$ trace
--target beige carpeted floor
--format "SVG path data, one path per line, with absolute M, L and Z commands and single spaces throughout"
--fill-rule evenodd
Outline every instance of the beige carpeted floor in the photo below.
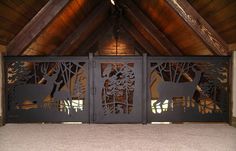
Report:
M 88 125 L 87 124 L 81 125 L 55 124 L 8 124 L 5 126 L 0 128 L 0 151 L 81 151 L 104 151 L 123 151 L 132 150 L 136 151 L 140 150 L 147 151 L 203 151 L 236 151 L 236 128 L 231 127 L 226 124 L 182 124 L 160 125 L 130 125 L 132 124 L 116 125 L 104 124 L 98 125 L 94 124 Z

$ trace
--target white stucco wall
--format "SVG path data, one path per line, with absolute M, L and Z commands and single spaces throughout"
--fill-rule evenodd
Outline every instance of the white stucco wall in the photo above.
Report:
M 232 80 L 233 84 L 232 94 L 233 100 L 233 117 L 236 117 L 236 51 L 234 51 L 233 54 L 233 80 L 232 78 L 233 82 Z

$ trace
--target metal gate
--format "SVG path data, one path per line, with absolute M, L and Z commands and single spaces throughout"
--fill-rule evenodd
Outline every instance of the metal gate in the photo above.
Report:
M 88 97 L 88 59 L 85 57 L 5 57 L 6 67 L 5 66 L 6 77 L 6 122 L 58 122 L 75 121 L 88 122 L 89 118 Z
M 5 57 L 6 88 L 5 91 L 5 108 L 6 122 L 64 122 L 68 121 L 90 123 L 141 123 L 160 122 L 209 121 L 228 122 L 229 116 L 229 65 L 230 67 L 229 57 L 149 57 L 145 56 L 125 57 L 108 57 L 94 56 L 90 55 L 90 57 Z
M 96 123 L 141 123 L 142 121 L 142 67 L 142 57 L 131 57 L 127 58 L 123 57 L 112 57 L 114 58 L 108 57 L 97 57 L 94 62 L 95 66 L 94 75 L 94 100 L 95 108 L 94 119 Z
M 148 60 L 149 87 L 148 112 L 148 122 L 163 121 L 181 122 L 184 121 L 228 121 L 229 113 L 229 57 L 150 57 Z

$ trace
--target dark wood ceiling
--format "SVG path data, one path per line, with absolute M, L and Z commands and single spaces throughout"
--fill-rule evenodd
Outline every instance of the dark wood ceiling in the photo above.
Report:
M 19 33 L 28 22 L 33 18 L 48 1 L 49 0 L 11 0 L 1 0 L 0 3 L 0 43 L 4 45 L 6 45 L 15 37 L 17 33 Z
M 35 40 L 28 48 L 24 53 L 25 54 L 30 54 L 34 55 L 36 53 L 39 55 L 50 55 L 54 49 L 55 50 L 71 33 L 73 33 L 75 30 L 80 24 L 89 14 L 99 2 L 99 0 L 73 0 L 68 3 L 68 4 L 58 15 L 50 24 L 45 30 L 43 30 L 39 37 L 35 39 Z
M 0 3 L 0 44 L 5 46 L 7 51 L 6 54 L 11 55 L 86 55 L 90 52 L 100 51 L 99 53 L 109 54 L 109 50 L 113 53 L 114 39 L 111 28 L 114 24 L 113 13 L 114 9 L 109 0 L 28 0 L 2 0 Z M 200 29 L 206 29 L 204 33 L 192 27 L 190 22 L 183 17 L 173 5 L 180 0 L 132 0 L 128 1 L 122 0 L 118 1 L 123 10 L 120 22 L 122 30 L 120 40 L 121 41 L 119 50 L 124 54 L 131 52 L 135 54 L 134 50 L 141 52 L 145 52 L 151 55 L 225 55 L 230 54 L 230 50 L 228 49 L 228 45 L 235 46 L 236 40 L 236 0 L 183 0 L 176 6 L 186 5 L 179 10 L 184 9 L 184 13 L 199 25 Z M 211 36 L 204 38 L 206 33 Z M 221 48 L 227 51 L 221 53 Z M 213 41 L 212 45 L 210 44 L 209 39 Z M 219 39 L 219 43 L 213 43 Z
M 135 0 L 138 5 L 146 14 L 159 29 L 164 32 L 167 37 L 174 43 L 175 43 L 178 48 L 186 55 L 199 55 L 197 54 L 206 55 L 210 55 L 212 54 L 207 48 L 201 41 L 199 37 L 195 34 L 181 18 L 178 14 L 176 14 L 172 8 L 165 2 L 161 0 L 157 1 L 152 0 L 148 1 L 144 0 Z
M 236 1 L 234 0 L 188 0 L 190 3 L 198 12 L 213 28 L 227 43 L 235 43 L 236 41 Z

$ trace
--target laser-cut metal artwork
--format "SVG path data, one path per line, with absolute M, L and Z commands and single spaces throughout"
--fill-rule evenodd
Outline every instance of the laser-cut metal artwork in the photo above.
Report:
M 195 76 L 193 80 L 191 82 L 187 82 L 169 81 L 160 81 L 156 88 L 159 93 L 159 99 L 161 110 L 163 111 L 162 105 L 165 100 L 173 100 L 174 97 L 184 97 L 185 101 L 189 96 L 190 100 L 192 98 L 198 83 L 199 83 L 201 75 L 201 73 L 200 71 L 196 71 L 194 68 L 192 69 L 195 73 Z M 156 111 L 156 106 L 158 101 L 156 101 L 153 105 Z
M 186 121 L 228 121 L 229 105 L 229 57 L 146 57 L 147 61 L 139 57 L 94 57 L 90 61 L 85 57 L 5 57 L 6 87 L 6 116 L 7 122 L 58 122 L 73 121 L 103 123 L 145 123 L 147 116 L 147 122 L 162 121 L 177 121 L 181 122 Z M 142 73 L 144 70 L 146 65 L 148 66 L 147 73 Z M 145 91 L 147 88 L 148 98 L 146 98 Z M 90 73 L 94 73 L 88 76 L 88 68 Z M 92 84 L 88 89 L 88 83 Z M 148 81 L 145 80 L 147 75 Z M 148 114 L 146 117 L 146 109 Z
M 132 112 L 133 102 L 133 96 L 135 85 L 135 77 L 133 69 L 134 64 L 132 63 L 125 64 L 119 63 L 112 63 L 114 64 L 106 63 L 102 63 L 101 66 L 102 71 L 101 73 L 101 77 L 102 77 L 104 82 L 104 86 L 102 89 L 102 105 L 104 109 L 104 114 L 128 114 Z
M 219 121 L 226 120 L 228 116 L 227 114 L 228 98 L 228 63 L 226 60 L 210 61 L 201 61 L 201 57 L 199 60 L 194 60 L 194 61 L 182 59 L 176 60 L 172 59 L 166 60 L 161 59 L 158 61 L 153 60 L 149 62 L 149 86 L 150 90 L 149 103 L 150 108 L 149 111 L 149 120 L 153 121 Z
M 47 97 L 52 92 L 54 85 L 55 82 L 58 76 L 59 71 L 57 68 L 57 71 L 51 75 L 48 75 L 47 72 L 47 67 L 41 67 L 41 72 L 43 73 L 43 77 L 44 81 L 47 81 L 43 84 L 33 83 L 27 83 L 15 85 L 13 87 L 12 93 L 14 102 L 15 102 L 19 105 L 20 109 L 25 101 L 30 101 L 39 105 L 41 105 L 42 102 L 43 104 L 43 99 Z M 23 72 L 17 73 L 21 76 L 27 75 L 28 72 L 25 70 L 27 72 Z M 18 67 L 21 68 L 25 68 L 22 66 Z M 17 69 L 13 69 L 13 71 L 15 70 Z M 12 74 L 15 75 L 15 73 Z M 13 80 L 15 80 L 14 78 Z M 25 93 L 26 92 L 28 93 Z
M 32 60 L 28 61 L 27 59 L 19 61 L 18 62 L 17 58 L 7 62 L 7 89 L 8 95 L 7 99 L 8 105 L 8 119 L 13 121 L 15 120 L 19 120 L 23 122 L 25 120 L 36 121 L 34 120 L 42 121 L 63 121 L 77 119 L 81 119 L 84 121 L 89 120 L 84 117 L 73 117 L 73 115 L 84 114 L 83 112 L 87 112 L 87 75 L 87 62 L 82 60 L 82 62 L 70 60 L 50 62 L 47 62 L 42 59 L 42 62 Z M 53 114 L 55 118 L 52 119 Z M 38 117 L 34 119 L 34 116 Z
M 140 58 L 134 57 L 128 57 L 130 58 L 122 57 L 96 57 L 94 64 L 94 107 L 94 122 L 97 123 L 137 123 L 141 122 L 142 118 L 142 73 L 142 68 L 140 68 L 142 64 Z

